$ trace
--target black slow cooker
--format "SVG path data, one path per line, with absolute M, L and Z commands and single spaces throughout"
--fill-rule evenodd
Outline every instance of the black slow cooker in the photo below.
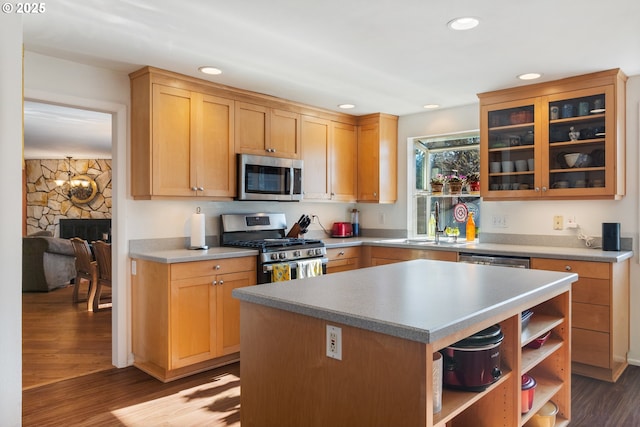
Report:
M 499 325 L 494 325 L 460 341 L 442 350 L 443 358 L 443 383 L 445 387 L 473 391 L 482 391 L 501 377 L 502 373 L 500 367 L 500 346 L 504 336 Z

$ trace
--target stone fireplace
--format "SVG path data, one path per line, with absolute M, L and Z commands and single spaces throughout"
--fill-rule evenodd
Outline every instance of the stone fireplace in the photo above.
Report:
M 59 224 L 61 218 L 76 219 L 110 219 L 112 206 L 112 180 L 111 159 L 73 159 L 69 162 L 65 159 L 53 159 L 37 160 L 25 160 L 26 176 L 26 223 L 27 235 L 44 230 L 52 232 L 56 236 L 60 236 Z M 71 176 L 86 175 L 95 181 L 97 188 L 97 193 L 93 199 L 86 203 L 73 203 L 64 187 L 57 184 L 55 180 L 68 180 L 69 164 L 71 168 Z

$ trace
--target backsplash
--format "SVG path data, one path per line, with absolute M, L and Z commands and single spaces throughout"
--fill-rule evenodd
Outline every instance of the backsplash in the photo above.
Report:
M 112 159 L 70 159 L 72 177 L 78 175 L 87 175 L 95 181 L 97 188 L 97 194 L 90 202 L 82 204 L 75 204 L 70 200 L 63 187 L 57 185 L 55 179 L 67 180 L 68 165 L 66 159 L 55 159 L 37 160 L 25 160 L 26 172 L 26 189 L 27 209 L 26 213 L 27 235 L 44 230 L 51 231 L 55 236 L 59 235 L 58 223 L 61 218 L 111 218 L 112 212 Z

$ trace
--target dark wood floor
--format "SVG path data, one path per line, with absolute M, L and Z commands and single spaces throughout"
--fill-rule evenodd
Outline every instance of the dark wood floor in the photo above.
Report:
M 25 350 L 35 353 L 25 355 L 23 376 L 34 383 L 23 390 L 23 426 L 165 426 L 211 426 L 240 427 L 240 368 L 238 363 L 165 384 L 132 367 L 121 369 L 112 368 L 110 363 L 110 340 L 96 340 L 87 345 L 92 351 L 82 350 L 82 356 L 70 356 L 73 339 L 69 337 L 74 325 L 80 327 L 97 319 L 93 326 L 102 331 L 98 336 L 104 337 L 107 333 L 97 324 L 110 325 L 110 314 L 103 316 L 89 316 L 81 309 L 74 309 L 79 321 L 62 316 L 58 328 L 66 326 L 66 338 L 59 340 L 49 340 L 45 354 L 38 363 L 28 362 L 36 359 L 37 346 L 29 347 L 30 342 L 43 344 L 42 339 L 25 338 Z M 640 427 L 640 367 L 630 366 L 615 384 L 572 375 L 572 426 L 595 427 Z M 35 294 L 23 300 L 28 304 L 41 304 L 42 316 L 33 316 L 38 321 L 53 325 L 61 315 L 54 310 L 55 304 L 38 303 L 36 295 L 56 300 L 51 294 Z M 82 360 L 82 364 L 64 374 L 61 367 L 68 363 L 74 364 L 73 360 Z M 47 359 L 55 366 L 56 374 L 46 372 L 44 366 Z M 70 304 L 70 299 L 60 296 L 60 304 Z M 27 372 L 34 366 L 39 374 Z M 55 350 L 55 343 L 60 343 L 61 350 Z M 71 362 L 62 362 L 67 357 L 71 357 Z M 28 324 L 24 324 L 25 331 L 31 328 Z M 105 364 L 105 352 L 109 357 Z
M 22 293 L 23 355 L 23 390 L 33 387 L 112 368 L 111 341 L 111 310 L 105 310 L 94 313 L 87 311 L 86 303 L 72 303 L 72 286 L 45 293 Z M 86 293 L 86 286 L 79 289 Z

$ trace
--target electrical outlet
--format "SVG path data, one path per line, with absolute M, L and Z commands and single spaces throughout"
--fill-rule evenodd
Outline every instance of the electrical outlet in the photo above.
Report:
M 578 228 L 578 225 L 576 221 L 575 216 L 571 216 L 567 218 L 567 223 L 566 228 L 569 229 L 573 229 Z
M 505 215 L 495 215 L 493 216 L 492 217 L 492 224 L 494 228 L 506 228 L 508 227 L 507 222 L 507 216 Z
M 342 341 L 341 328 L 334 326 L 330 325 L 326 325 L 326 356 L 338 360 L 342 360 Z
M 556 230 L 563 230 L 564 226 L 563 225 L 563 218 L 561 215 L 557 215 L 553 217 L 553 229 Z
M 131 263 L 131 273 L 132 275 L 136 275 L 137 273 L 137 264 L 136 260 L 132 260 Z
M 319 221 L 318 216 L 314 214 L 312 214 L 311 217 L 311 223 L 313 224 L 317 224 Z

